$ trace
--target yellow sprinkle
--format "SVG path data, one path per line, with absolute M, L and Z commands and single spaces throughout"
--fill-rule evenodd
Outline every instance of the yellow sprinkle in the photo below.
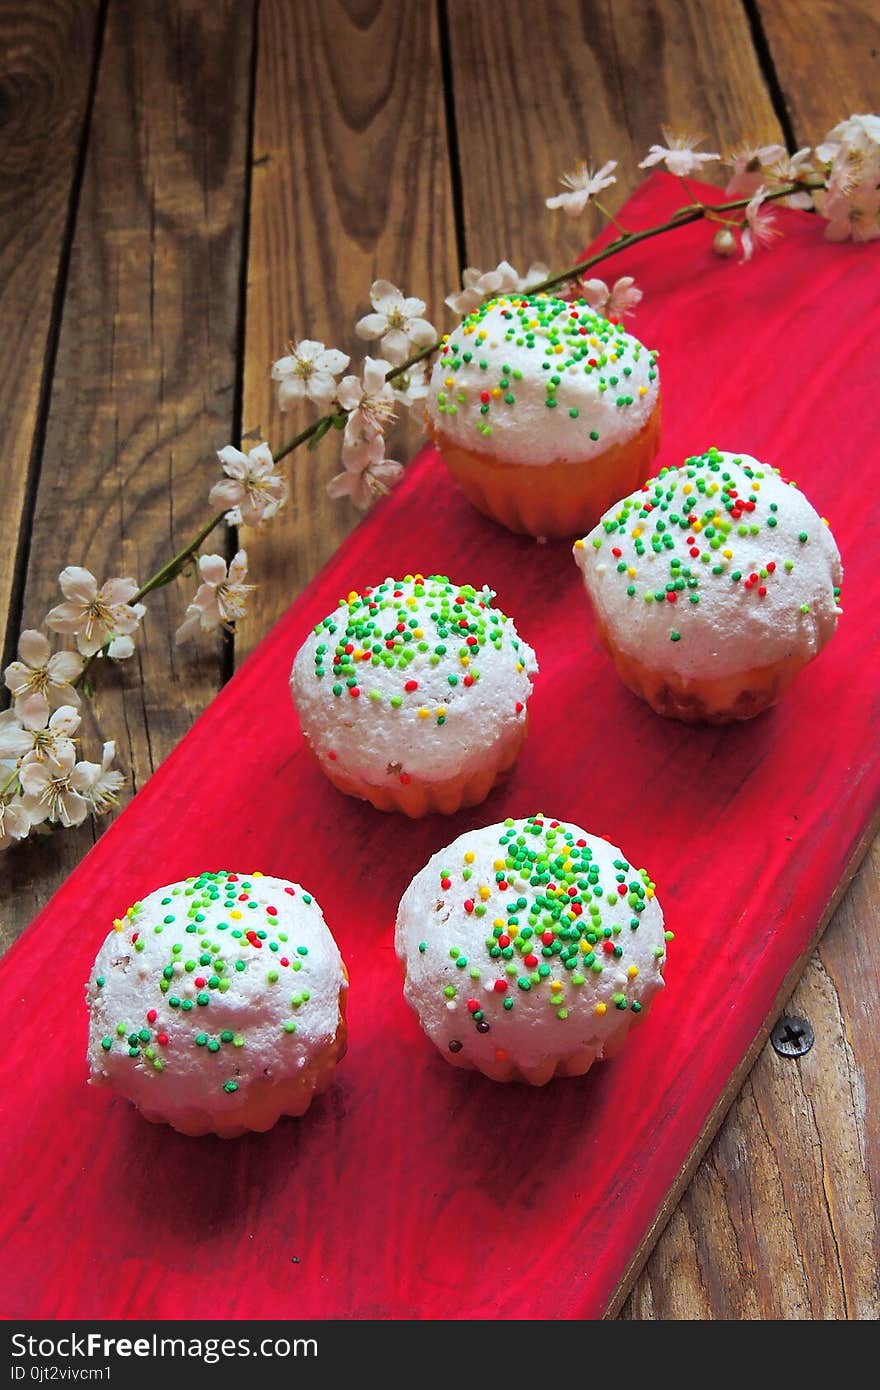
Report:
M 356 591 L 353 590 L 348 593 L 347 602 L 349 605 L 357 601 L 358 595 Z
M 647 394 L 647 387 L 643 385 L 639 389 L 639 395 L 643 397 Z
M 254 871 L 250 877 L 257 878 L 261 878 L 264 876 L 262 871 Z
M 435 712 L 437 716 L 445 716 L 446 712 L 447 712 L 446 707 L 441 705 L 442 706 L 438 706 Z
M 493 398 L 499 398 L 502 394 L 501 388 L 497 387 L 492 388 L 491 394 Z
M 643 533 L 643 529 L 640 525 L 632 530 L 632 535 L 634 539 L 640 538 Z
M 421 707 L 417 712 L 419 719 L 427 719 L 430 715 L 430 711 L 425 707 Z
M 474 851 L 467 851 L 464 856 L 464 863 L 470 864 L 474 862 L 475 856 Z
M 460 665 L 467 667 L 469 664 L 470 660 L 469 656 L 465 655 L 465 656 L 460 657 Z
M 618 354 L 612 353 L 609 358 L 610 362 L 615 363 L 618 359 Z
M 594 347 L 599 347 L 599 339 L 595 336 L 591 336 L 589 339 L 590 345 Z
M 830 523 L 826 517 L 821 517 L 820 519 L 823 525 L 827 527 Z
M 584 548 L 584 539 L 578 539 L 575 543 L 574 548 L 579 550 Z
M 728 559 L 732 559 L 732 551 L 728 548 L 722 552 L 724 558 Z
M 550 988 L 553 993 L 559 993 L 563 988 L 562 982 L 558 981 L 551 981 Z
M 133 918 L 134 914 L 134 910 L 133 906 L 126 909 L 126 915 L 129 919 Z
M 506 924 L 504 919 L 500 918 L 496 918 L 493 922 L 493 926 L 501 928 L 505 927 Z
M 454 377 L 451 376 L 446 378 L 444 383 L 446 387 L 450 388 L 454 386 Z
M 629 978 L 634 979 L 638 975 L 639 971 L 637 966 L 631 965 L 628 969 L 627 973 Z
M 573 866 L 572 859 L 567 859 L 564 865 L 565 872 L 570 872 Z
M 655 891 L 653 887 L 648 887 L 646 890 L 646 897 L 649 899 L 653 899 L 655 896 Z
M 422 628 L 413 629 L 413 636 L 417 639 L 421 639 L 424 635 Z
M 580 949 L 583 954 L 589 953 L 592 948 L 590 944 L 585 939 L 580 941 Z
M 504 859 L 496 859 L 494 862 L 493 867 L 496 872 L 503 871 L 506 867 Z
M 487 901 L 490 896 L 490 889 L 485 885 L 481 885 L 479 889 L 479 895 L 482 901 Z
M 701 521 L 697 520 L 693 524 L 692 528 L 694 532 L 698 533 L 702 531 L 703 525 Z
M 556 344 L 554 347 L 554 353 L 559 354 L 564 353 L 565 349 L 563 344 Z
M 760 485 L 757 481 L 753 481 L 750 488 L 754 491 L 760 491 Z
M 635 577 L 637 573 L 636 568 L 630 565 L 627 569 L 627 573 L 630 578 Z
M 524 668 L 523 662 L 518 662 L 516 668 L 518 673 L 522 672 Z
M 689 483 L 684 485 L 683 490 L 684 494 L 690 494 L 693 490 L 693 486 Z
M 406 601 L 407 605 L 412 608 L 416 606 L 417 601 L 414 596 L 410 596 Z
M 483 341 L 486 339 L 487 335 L 486 331 L 484 330 L 479 332 L 477 336 L 479 341 Z
M 475 330 L 473 325 L 468 325 L 463 329 L 464 335 L 468 336 L 474 333 Z
M 597 1016 L 603 1016 L 606 1012 L 606 1006 L 604 1002 L 599 1002 L 595 1005 L 594 1012 Z
M 230 917 L 236 920 L 241 919 L 242 915 L 243 915 L 241 911 L 237 909 L 230 910 Z
M 121 919 L 117 918 L 113 920 L 114 929 L 119 933 L 123 928 L 123 923 Z

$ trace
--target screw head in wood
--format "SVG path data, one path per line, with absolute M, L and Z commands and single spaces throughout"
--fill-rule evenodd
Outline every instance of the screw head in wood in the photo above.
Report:
M 777 1022 L 771 1033 L 771 1042 L 776 1052 L 783 1057 L 800 1057 L 807 1053 L 812 1047 L 815 1040 L 814 1030 L 808 1020 L 795 1016 L 784 1015 Z

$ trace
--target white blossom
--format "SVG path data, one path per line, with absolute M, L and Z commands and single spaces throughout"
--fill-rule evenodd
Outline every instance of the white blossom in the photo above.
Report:
M 111 767 L 117 751 L 115 741 L 106 741 L 103 746 L 102 760 L 101 764 L 89 763 L 80 763 L 80 767 L 88 769 L 88 780 L 81 791 L 90 810 L 97 815 L 102 815 L 118 804 L 118 792 L 125 783 L 125 779 L 122 773 Z
M 827 220 L 825 235 L 828 240 L 838 242 L 849 239 L 866 242 L 880 238 L 880 190 L 862 185 L 853 188 L 846 194 L 840 191 L 828 192 L 822 204 L 821 213 Z
M 396 402 L 402 407 L 419 415 L 423 412 L 423 402 L 428 395 L 429 389 L 426 363 L 422 362 L 414 365 L 403 375 L 393 379 L 389 383 Z
M 446 305 L 456 313 L 463 316 L 473 311 L 487 298 L 495 295 L 516 292 L 527 292 L 550 276 L 549 268 L 543 262 L 533 262 L 523 277 L 508 261 L 501 261 L 494 270 L 483 272 L 474 267 L 467 267 L 462 275 L 462 289 L 447 296 L 445 300 Z
M 607 284 L 600 279 L 592 279 L 581 282 L 579 296 L 583 299 L 600 314 L 609 319 L 622 320 L 625 315 L 633 312 L 635 307 L 643 297 L 643 291 L 636 286 L 633 276 L 626 276 L 618 278 L 610 290 Z
M 437 330 L 423 317 L 426 307 L 423 300 L 404 296 L 398 288 L 385 280 L 375 280 L 371 288 L 370 299 L 374 312 L 361 318 L 356 325 L 356 333 L 364 340 L 380 339 L 379 346 L 385 358 L 392 364 L 402 363 L 413 351 L 433 344 L 438 338 Z
M 86 658 L 94 655 L 107 643 L 135 632 L 145 611 L 142 605 L 131 606 L 131 601 L 138 590 L 137 582 L 130 578 L 112 578 L 99 589 L 94 575 L 84 568 L 70 565 L 59 574 L 59 583 L 66 600 L 51 610 L 46 618 L 46 624 L 54 631 L 75 637 L 78 649 Z M 127 653 L 125 644 L 114 653 L 118 658 Z
M 4 849 L 14 841 L 19 841 L 28 836 L 32 824 L 31 819 L 24 806 L 20 797 L 16 796 L 9 800 L 0 799 L 0 849 Z
M 394 488 L 403 476 L 404 467 L 395 461 L 385 458 L 384 449 L 385 441 L 380 432 L 369 436 L 364 436 L 343 446 L 344 471 L 330 480 L 327 485 L 328 495 L 334 498 L 348 496 L 359 510 L 365 511 Z
M 275 469 L 275 463 L 268 443 L 262 442 L 246 454 L 230 445 L 218 451 L 218 457 L 227 476 L 212 487 L 209 498 L 212 507 L 226 510 L 226 521 L 231 525 L 257 525 L 275 515 L 287 501 L 287 482 Z
M 546 199 L 546 206 L 550 209 L 562 209 L 570 216 L 578 216 L 597 194 L 617 181 L 612 172 L 617 166 L 617 161 L 613 160 L 606 163 L 595 173 L 585 161 L 575 170 L 563 175 L 560 181 L 567 191 Z
M 313 340 L 303 340 L 298 343 L 290 343 L 288 355 L 282 357 L 273 364 L 271 375 L 279 384 L 279 402 L 282 412 L 300 400 L 307 399 L 324 409 L 332 402 L 336 391 L 336 378 L 349 365 L 350 357 L 336 349 L 328 348 L 321 342 Z
M 784 152 L 767 170 L 769 180 L 774 185 L 802 182 L 817 172 L 814 166 L 812 148 L 804 147 L 791 156 Z M 803 189 L 780 200 L 785 206 L 804 209 L 813 208 L 813 194 L 808 189 Z
M 178 645 L 200 631 L 213 632 L 222 625 L 230 627 L 244 615 L 247 595 L 256 586 L 243 583 L 247 573 L 247 553 L 241 548 L 228 566 L 220 555 L 203 555 L 199 557 L 200 585 L 192 602 L 188 605 L 183 623 L 176 630 L 175 639 Z
M 50 644 L 45 635 L 34 629 L 27 629 L 21 633 L 19 640 L 19 660 L 14 661 L 5 669 L 5 684 L 12 694 L 15 705 L 18 710 L 27 705 L 30 718 L 47 719 L 51 709 L 67 703 L 79 704 L 79 697 L 72 683 L 83 670 L 83 659 L 78 653 L 63 651 L 51 654 Z
M 14 710 L 7 710 L 0 714 L 0 761 L 7 759 L 30 761 L 41 760 L 47 756 L 58 756 L 61 752 L 74 751 L 74 737 L 80 725 L 79 711 L 71 705 L 60 706 L 48 719 L 31 720 L 26 712 L 23 716 Z
M 733 172 L 725 191 L 728 196 L 733 197 L 751 195 L 762 185 L 767 183 L 767 171 L 776 167 L 786 156 L 785 147 L 777 143 L 763 146 L 742 146 L 733 152 L 727 161 L 732 166 Z
M 395 416 L 395 395 L 386 380 L 387 374 L 393 366 L 386 360 L 367 357 L 364 362 L 362 379 L 352 375 L 345 377 L 339 385 L 337 396 L 340 405 L 350 413 L 345 432 L 347 438 L 352 438 L 382 430 Z
M 675 134 L 668 126 L 662 126 L 662 136 L 668 142 L 666 146 L 655 144 L 650 147 L 648 155 L 639 164 L 639 168 L 647 168 L 662 162 L 670 173 L 679 177 L 685 177 L 700 171 L 702 164 L 721 158 L 718 152 L 697 152 L 695 148 L 702 138 Z
M 74 750 L 62 749 L 57 756 L 47 756 L 41 761 L 28 762 L 21 767 L 19 774 L 22 791 L 21 805 L 28 815 L 32 824 L 37 825 L 47 820 L 68 827 L 80 824 L 89 812 L 84 793 L 91 779 L 93 764 L 76 763 Z
M 772 207 L 763 207 L 767 189 L 760 187 L 745 208 L 745 224 L 741 230 L 742 261 L 749 261 L 755 249 L 767 246 L 781 233 L 775 223 L 775 213 Z

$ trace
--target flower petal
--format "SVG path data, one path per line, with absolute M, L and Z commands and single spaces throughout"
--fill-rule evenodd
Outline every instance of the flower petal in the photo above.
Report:
M 63 602 L 50 610 L 45 619 L 46 624 L 51 630 L 68 635 L 75 635 L 86 619 L 82 606 L 74 602 Z
M 114 577 L 105 582 L 101 590 L 101 597 L 108 606 L 127 605 L 138 589 L 137 581 L 131 578 L 122 578 Z
M 50 716 L 50 705 L 47 696 L 40 692 L 34 692 L 22 698 L 15 701 L 15 711 L 22 723 L 27 729 L 38 730 L 45 728 Z
M 203 555 L 199 556 L 199 568 L 202 579 L 205 583 L 213 587 L 223 582 L 227 576 L 227 568 L 226 563 L 222 556 L 215 554 Z
M 59 574 L 59 584 L 66 598 L 76 604 L 88 605 L 97 595 L 97 582 L 94 575 L 84 568 L 75 566 L 68 566 Z
M 242 582 L 247 574 L 248 562 L 246 549 L 240 548 L 230 563 L 228 574 L 229 581 L 236 584 Z
M 82 659 L 77 653 L 69 651 L 58 651 L 51 656 L 47 664 L 50 679 L 54 685 L 68 684 L 74 680 L 80 675 L 83 665 Z
M 127 634 L 115 636 L 110 642 L 107 653 L 108 657 L 114 660 L 122 660 L 130 658 L 134 652 L 134 642 L 131 636 Z
M 36 629 L 27 629 L 21 633 L 18 646 L 19 654 L 23 662 L 33 668 L 40 668 L 46 665 L 50 654 L 50 644 L 45 635 Z
M 241 479 L 248 473 L 248 460 L 246 455 L 233 446 L 229 445 L 216 452 L 225 472 L 231 477 Z
M 388 320 L 386 314 L 372 313 L 361 318 L 355 325 L 355 331 L 360 339 L 371 340 L 379 337 L 388 329 Z
M 350 363 L 350 357 L 338 349 L 328 348 L 316 360 L 316 367 L 335 376 L 339 375 Z
M 370 292 L 370 300 L 376 310 L 383 312 L 386 305 L 389 309 L 402 306 L 403 296 L 400 290 L 389 281 L 380 279 L 373 282 Z
M 226 478 L 213 485 L 209 494 L 209 505 L 216 510 L 226 510 L 238 505 L 241 500 L 246 494 L 246 490 L 242 482 L 232 478 Z

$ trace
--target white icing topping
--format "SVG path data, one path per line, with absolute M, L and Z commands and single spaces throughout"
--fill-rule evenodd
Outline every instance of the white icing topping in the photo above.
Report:
M 340 1022 L 339 993 L 346 985 L 341 957 L 317 903 L 300 886 L 279 878 L 243 874 L 227 886 L 221 877 L 217 899 L 207 896 L 214 880 L 189 879 L 152 892 L 120 920 L 121 930 L 112 929 L 98 953 L 86 990 L 90 1016 L 88 1059 L 93 1078 L 107 1081 L 136 1104 L 169 1117 L 189 1108 L 230 1115 L 248 1103 L 251 1082 L 292 1078 L 333 1039 Z
M 544 296 L 527 297 L 527 308 L 522 308 L 523 296 L 496 298 L 467 318 L 450 334 L 447 349 L 438 356 L 432 371 L 426 409 L 437 433 L 458 445 L 517 464 L 541 465 L 560 460 L 577 461 L 592 458 L 635 437 L 647 422 L 660 394 L 655 355 L 630 334 L 597 315 L 583 300 L 569 302 Z
M 552 1058 L 563 1059 L 589 1046 L 601 1051 L 611 1037 L 625 1032 L 633 1017 L 632 1002 L 645 1006 L 663 983 L 661 968 L 665 954 L 663 915 L 649 879 L 631 866 L 619 849 L 575 826 L 532 817 L 465 833 L 429 861 L 408 886 L 398 909 L 395 948 L 406 970 L 405 995 L 428 1035 L 443 1052 L 463 1053 L 470 1059 L 490 1063 L 501 1048 L 515 1065 L 531 1067 Z M 554 954 L 541 933 L 553 929 L 576 933 L 563 941 L 564 950 Z M 510 958 L 490 955 L 487 939 L 497 946 L 496 923 L 505 923 L 506 934 L 499 939 Z M 515 862 L 510 849 L 519 841 L 536 857 Z M 515 946 L 517 935 L 534 923 L 525 952 Z M 568 950 L 578 959 L 570 970 L 564 963 Z M 618 957 L 604 949 L 605 940 L 620 948 Z M 476 1020 L 468 1001 L 477 1003 L 483 1018 Z M 618 875 L 627 886 L 627 894 L 618 894 Z M 536 820 L 541 819 L 545 829 L 535 834 Z M 548 901 L 558 910 L 554 921 Z
M 842 583 L 842 566 L 833 535 L 800 491 L 782 480 L 777 471 L 744 454 L 712 450 L 660 475 L 611 509 L 573 551 L 587 590 L 615 645 L 651 669 L 672 669 L 687 678 L 724 678 L 800 654 L 806 661 L 817 653 L 834 632 L 840 611 L 834 591 Z M 675 583 L 675 602 L 667 601 L 666 592 Z M 644 515 L 646 500 L 653 509 Z
M 320 760 L 332 759 L 339 770 L 377 785 L 389 777 L 410 777 L 436 782 L 464 770 L 475 758 L 482 762 L 524 719 L 537 664 L 533 650 L 519 636 L 512 621 L 491 604 L 492 592 L 453 584 L 442 578 L 415 576 L 399 582 L 389 578 L 376 588 L 353 595 L 311 633 L 296 655 L 291 676 L 292 695 L 305 737 Z

